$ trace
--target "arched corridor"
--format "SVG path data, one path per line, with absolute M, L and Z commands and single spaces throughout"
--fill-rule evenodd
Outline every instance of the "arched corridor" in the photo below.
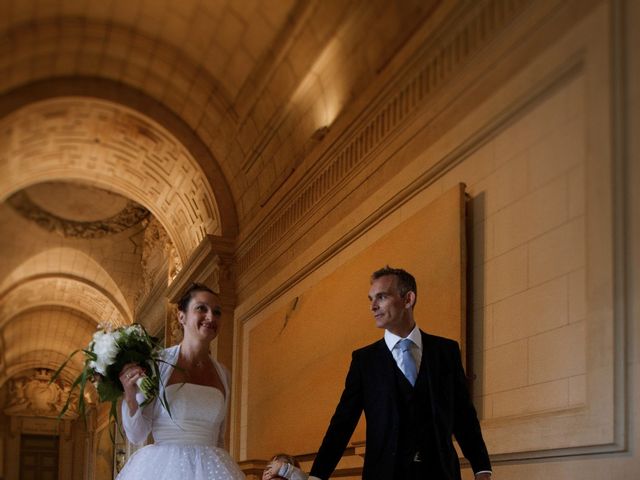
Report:
M 212 355 L 231 370 L 232 390 L 226 444 L 249 478 L 258 478 L 269 457 L 286 450 L 310 468 L 341 392 L 352 351 L 380 338 L 366 300 L 370 272 L 389 263 L 413 271 L 422 290 L 415 312 L 421 329 L 458 340 L 496 479 L 632 479 L 640 469 L 639 301 L 640 183 L 640 58 L 640 4 L 627 0 L 441 0 L 183 0 L 82 0 L 68 1 L 0 0 L 0 479 L 111 480 L 136 448 L 117 435 L 112 445 L 108 406 L 98 404 L 93 386 L 85 394 L 91 410 L 86 424 L 72 408 L 59 423 L 56 418 L 83 363 L 78 354 L 53 383 L 50 377 L 72 351 L 86 347 L 97 327 L 142 324 L 168 347 L 181 339 L 174 302 L 189 283 L 204 282 L 219 294 L 223 311 L 221 332 L 211 346 Z M 342 478 L 360 478 L 366 444 L 361 421 L 337 470 Z M 474 478 L 468 464 L 463 464 L 463 479 Z

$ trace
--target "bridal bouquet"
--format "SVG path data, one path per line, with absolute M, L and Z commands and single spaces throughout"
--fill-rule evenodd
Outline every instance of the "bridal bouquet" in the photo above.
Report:
M 156 338 L 149 336 L 143 326 L 138 324 L 133 324 L 128 326 L 111 329 L 101 328 L 96 332 L 87 348 L 74 351 L 52 377 L 52 381 L 56 379 L 72 357 L 79 352 L 83 352 L 85 359 L 82 371 L 74 381 L 71 388 L 71 392 L 77 387 L 79 388 L 78 403 L 78 412 L 84 417 L 86 413 L 84 391 L 88 381 L 93 382 L 97 389 L 99 400 L 103 402 L 111 402 L 110 417 L 117 421 L 117 400 L 124 395 L 124 390 L 119 378 L 120 373 L 125 365 L 129 363 L 136 363 L 142 366 L 147 375 L 136 381 L 143 395 L 140 405 L 144 406 L 158 396 L 160 377 L 158 365 L 162 361 L 161 356 L 162 348 Z M 70 393 L 59 417 L 62 417 L 69 407 L 72 397 Z M 166 399 L 161 398 L 163 405 L 168 409 Z

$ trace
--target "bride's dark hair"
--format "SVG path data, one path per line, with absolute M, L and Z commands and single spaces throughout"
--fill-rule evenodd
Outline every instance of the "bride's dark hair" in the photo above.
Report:
M 187 288 L 177 303 L 178 309 L 184 313 L 186 313 L 188 308 L 189 303 L 192 298 L 194 293 L 203 291 L 211 293 L 217 297 L 216 293 L 204 284 L 194 282 Z

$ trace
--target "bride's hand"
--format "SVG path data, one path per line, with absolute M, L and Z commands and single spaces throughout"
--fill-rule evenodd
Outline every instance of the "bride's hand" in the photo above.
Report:
M 138 405 L 135 397 L 138 391 L 138 387 L 135 381 L 144 376 L 144 371 L 138 364 L 130 363 L 125 365 L 119 375 L 119 379 L 124 389 L 124 401 L 126 401 L 132 416 L 137 411 Z

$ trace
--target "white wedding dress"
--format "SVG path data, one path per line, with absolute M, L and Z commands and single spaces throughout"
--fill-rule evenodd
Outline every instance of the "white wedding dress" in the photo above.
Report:
M 224 430 L 227 407 L 225 396 L 219 389 L 207 386 L 185 383 L 166 386 L 165 392 L 169 405 L 171 416 L 157 400 L 143 409 L 138 409 L 135 415 L 130 416 L 125 402 L 123 402 L 123 425 L 130 441 L 140 444 L 151 431 L 155 443 L 144 447 L 132 454 L 116 480 L 245 480 L 244 475 L 223 446 Z M 221 374 L 226 392 L 229 391 L 227 379 L 221 366 L 216 363 L 216 367 Z M 161 372 L 161 377 L 167 378 L 171 371 Z M 167 358 L 171 358 L 174 352 L 169 349 Z

